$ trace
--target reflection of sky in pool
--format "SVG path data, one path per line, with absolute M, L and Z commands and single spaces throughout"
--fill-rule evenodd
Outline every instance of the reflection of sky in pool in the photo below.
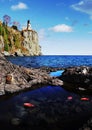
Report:
M 59 70 L 55 72 L 50 72 L 50 76 L 55 76 L 56 77 L 61 76 L 64 71 L 65 70 Z

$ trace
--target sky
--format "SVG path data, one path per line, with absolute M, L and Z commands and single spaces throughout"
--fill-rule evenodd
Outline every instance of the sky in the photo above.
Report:
M 42 54 L 45 55 L 92 55 L 92 0 L 0 0 L 0 20 L 4 21 L 3 20 L 3 15 L 7 15 L 11 17 L 11 22 L 10 20 L 9 26 L 12 26 L 12 24 L 15 20 L 20 25 L 18 26 L 20 30 L 27 25 L 27 20 L 30 20 L 31 24 L 33 30 L 37 31 L 39 38 L 39 45 L 41 46 Z

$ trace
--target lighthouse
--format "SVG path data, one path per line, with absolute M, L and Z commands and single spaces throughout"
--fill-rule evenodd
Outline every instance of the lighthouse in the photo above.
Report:
M 30 20 L 28 20 L 27 23 L 27 30 L 31 30 L 32 29 L 31 26 Z

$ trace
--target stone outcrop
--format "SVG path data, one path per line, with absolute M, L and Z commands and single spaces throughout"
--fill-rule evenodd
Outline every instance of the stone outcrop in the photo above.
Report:
M 36 56 L 42 55 L 41 50 L 41 46 L 39 44 L 38 35 L 36 31 L 31 28 L 30 28 L 29 24 L 25 29 L 22 29 L 21 31 L 14 29 L 16 28 L 6 26 L 1 23 L 0 26 L 0 53 L 2 53 L 6 56 L 11 56 L 9 55 L 16 56 L 31 56 L 38 55 Z
M 53 85 L 62 85 L 63 83 L 63 82 L 55 77 L 50 77 L 50 76 L 46 70 L 40 68 L 36 69 L 31 68 L 31 69 L 15 65 L 14 65 L 10 62 L 6 60 L 6 58 L 1 55 L 3 54 L 0 54 L 0 95 L 4 95 L 8 93 L 8 94 L 11 93 L 17 92 L 27 89 L 31 88 L 33 89 L 37 87 L 38 87 L 39 84 L 41 88 L 41 84 L 46 85 L 46 84 Z
M 73 87 L 78 88 L 80 90 L 91 90 L 92 92 L 92 67 L 84 66 L 80 66 L 82 67 L 74 67 L 66 68 L 62 75 L 61 77 L 60 75 L 60 79 L 63 80 L 64 84 L 68 86 L 68 87 L 73 85 Z
M 23 43 L 24 48 L 26 48 L 28 50 L 29 54 L 27 54 L 32 56 L 33 54 L 33 56 L 36 55 L 41 55 L 41 48 L 38 43 L 38 35 L 36 31 L 32 30 L 23 30 L 22 33 L 24 38 Z

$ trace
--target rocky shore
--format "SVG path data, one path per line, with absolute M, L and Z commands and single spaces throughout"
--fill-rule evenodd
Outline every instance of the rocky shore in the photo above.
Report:
M 50 76 L 50 72 L 51 72 L 63 69 L 63 68 L 53 68 L 49 67 L 33 68 L 29 68 L 31 69 L 21 66 L 15 65 L 10 62 L 1 54 L 0 55 L 0 95 L 2 95 L 14 93 L 22 91 L 30 88 L 32 89 L 36 88 L 40 86 L 40 87 L 44 85 L 48 85 L 59 86 L 57 85 L 64 87 L 64 88 L 72 90 L 85 92 L 88 91 L 91 93 L 92 91 L 92 67 L 85 66 L 75 67 L 64 68 L 64 72 L 63 72 L 61 76 L 57 77 L 53 76 Z
M 60 75 L 60 79 L 63 80 L 64 84 L 65 87 L 66 85 L 68 89 L 71 85 L 71 88 L 82 91 L 86 91 L 86 90 L 90 92 L 92 92 L 92 67 L 85 66 L 81 66 L 79 67 L 72 67 L 66 68 L 62 75 L 61 77 Z
M 0 95 L 10 94 L 12 93 L 19 92 L 23 90 L 25 90 L 29 88 L 34 88 L 34 84 L 35 86 L 38 85 L 47 85 L 45 84 L 54 85 L 63 85 L 63 81 L 62 81 L 59 79 L 55 77 L 50 76 L 49 73 L 52 69 L 51 70 L 47 68 L 47 69 L 43 67 L 43 68 L 34 69 L 32 68 L 27 68 L 20 66 L 15 65 L 8 61 L 7 60 L 1 53 L 0 55 Z
M 46 129 L 51 128 L 55 130 L 58 129 L 58 130 L 62 129 L 66 129 L 75 127 L 79 122 L 78 130 L 91 130 L 92 128 L 92 116 L 91 112 L 92 104 L 92 97 L 85 96 L 81 94 L 79 95 L 74 95 L 74 93 L 73 92 L 71 96 L 66 90 L 66 96 L 63 92 L 60 92 L 60 96 L 57 92 L 59 98 L 53 97 L 49 100 L 48 96 L 44 98 L 39 96 L 40 97 L 36 99 L 28 97 L 27 99 L 25 94 L 21 99 L 22 104 L 17 98 L 14 103 L 14 107 L 13 109 L 13 104 L 5 109 L 10 110 L 19 110 L 15 113 L 16 114 L 12 113 L 5 114 L 5 118 L 3 114 L 2 114 L 1 118 L 6 119 L 6 122 L 8 122 L 11 124 L 10 128 L 12 127 L 18 129 L 19 127 L 19 130 L 23 128 L 22 126 L 24 125 L 24 128 L 29 128 L 27 129 L 34 128 L 43 128 L 45 127 Z M 6 95 L 16 93 L 20 92 L 24 90 L 35 89 L 44 85 L 48 85 L 61 86 L 67 89 L 71 89 L 72 93 L 74 88 L 75 92 L 80 91 L 80 93 L 84 92 L 89 91 L 92 96 L 92 67 L 84 66 L 76 67 L 62 68 L 58 68 L 44 67 L 33 69 L 35 68 L 26 68 L 22 66 L 15 65 L 10 62 L 1 54 L 0 55 L 0 95 Z M 57 71 L 57 70 L 61 70 L 63 69 L 64 71 L 61 76 L 56 77 L 50 76 L 50 72 Z M 25 101 L 29 101 L 36 106 L 33 108 L 25 108 L 23 104 Z M 1 122 L 0 128 L 6 128 L 8 127 L 8 123 L 4 126 Z M 4 108 L 2 105 L 1 110 Z M 86 99 L 85 101 L 83 100 Z

